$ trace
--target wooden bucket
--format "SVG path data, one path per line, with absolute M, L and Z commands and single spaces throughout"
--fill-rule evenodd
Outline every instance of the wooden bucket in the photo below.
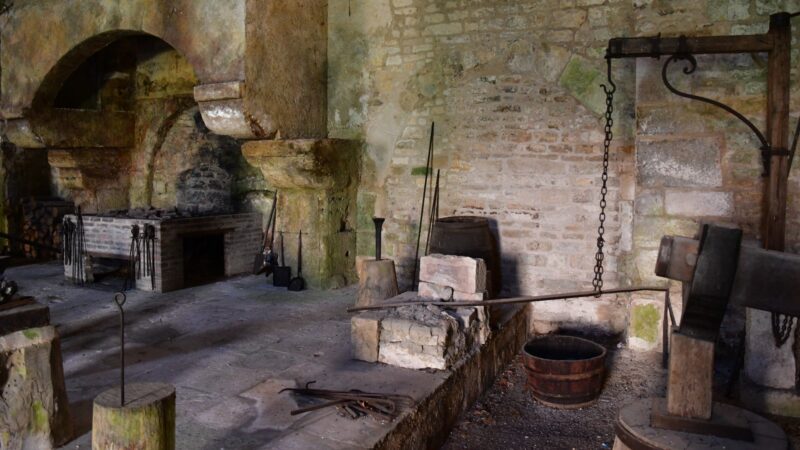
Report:
M 549 335 L 535 338 L 528 342 L 523 349 L 523 357 L 528 380 L 527 385 L 536 399 L 545 405 L 561 409 L 571 409 L 585 407 L 594 403 L 601 392 L 604 383 L 606 351 L 604 347 L 594 342 L 577 337 L 558 335 Z

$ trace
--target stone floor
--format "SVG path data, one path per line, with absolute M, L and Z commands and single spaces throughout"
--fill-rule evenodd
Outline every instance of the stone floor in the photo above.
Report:
M 260 448 L 283 449 L 323 449 L 368 448 L 390 430 L 393 424 L 382 424 L 368 417 L 355 421 L 338 416 L 333 408 L 292 417 L 288 412 L 298 406 L 291 394 L 277 394 L 280 389 L 315 380 L 317 388 L 350 389 L 406 394 L 421 400 L 446 378 L 448 372 L 425 372 L 351 360 L 349 344 L 350 324 L 345 308 L 354 302 L 355 290 L 289 292 L 271 287 L 262 277 L 249 276 L 161 295 L 139 291 L 129 293 L 126 306 L 127 382 L 157 381 L 171 383 L 177 387 L 177 447 L 183 449 Z M 67 389 L 78 437 L 64 448 L 90 448 L 91 402 L 102 391 L 119 384 L 118 355 L 118 315 L 112 301 L 115 285 L 76 287 L 63 281 L 60 264 L 17 267 L 6 271 L 7 277 L 18 282 L 22 294 L 34 296 L 51 307 L 52 320 L 61 333 Z

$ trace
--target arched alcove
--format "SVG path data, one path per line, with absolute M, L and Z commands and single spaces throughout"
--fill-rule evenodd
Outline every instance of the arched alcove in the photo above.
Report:
M 244 166 L 239 143 L 234 139 L 214 134 L 203 123 L 193 92 L 199 81 L 190 62 L 174 48 L 160 38 L 142 33 L 117 32 L 91 38 L 66 54 L 48 73 L 36 94 L 27 116 L 35 135 L 44 137 L 57 195 L 74 201 L 88 212 L 135 208 L 187 209 L 196 213 L 229 212 L 234 209 L 233 181 Z M 214 198 L 214 202 L 202 208 L 196 203 L 204 198 Z M 208 177 L 226 172 L 226 177 Z M 241 164 L 236 164 L 237 154 Z

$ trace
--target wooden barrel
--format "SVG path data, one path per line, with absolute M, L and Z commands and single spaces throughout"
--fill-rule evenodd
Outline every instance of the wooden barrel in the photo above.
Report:
M 604 382 L 606 350 L 603 346 L 588 340 L 576 337 L 559 335 L 550 335 L 532 339 L 523 348 L 523 357 L 528 379 L 528 387 L 535 398 L 545 405 L 562 409 L 580 408 L 593 404 L 600 394 Z
M 501 264 L 499 247 L 496 239 L 490 228 L 490 224 L 488 218 L 473 216 L 453 216 L 438 219 L 434 224 L 431 236 L 430 253 L 435 253 L 449 255 L 464 256 L 483 259 L 489 272 L 489 298 L 497 298 L 502 288 Z

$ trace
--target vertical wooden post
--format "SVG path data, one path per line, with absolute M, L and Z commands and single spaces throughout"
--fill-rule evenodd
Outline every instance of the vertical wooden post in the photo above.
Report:
M 768 34 L 773 38 L 773 47 L 769 54 L 767 86 L 767 138 L 772 147 L 773 153 L 770 157 L 770 173 L 764 187 L 762 222 L 762 241 L 765 249 L 784 251 L 788 176 L 788 155 L 784 153 L 789 147 L 789 106 L 791 27 L 790 14 L 784 12 L 771 15 Z

